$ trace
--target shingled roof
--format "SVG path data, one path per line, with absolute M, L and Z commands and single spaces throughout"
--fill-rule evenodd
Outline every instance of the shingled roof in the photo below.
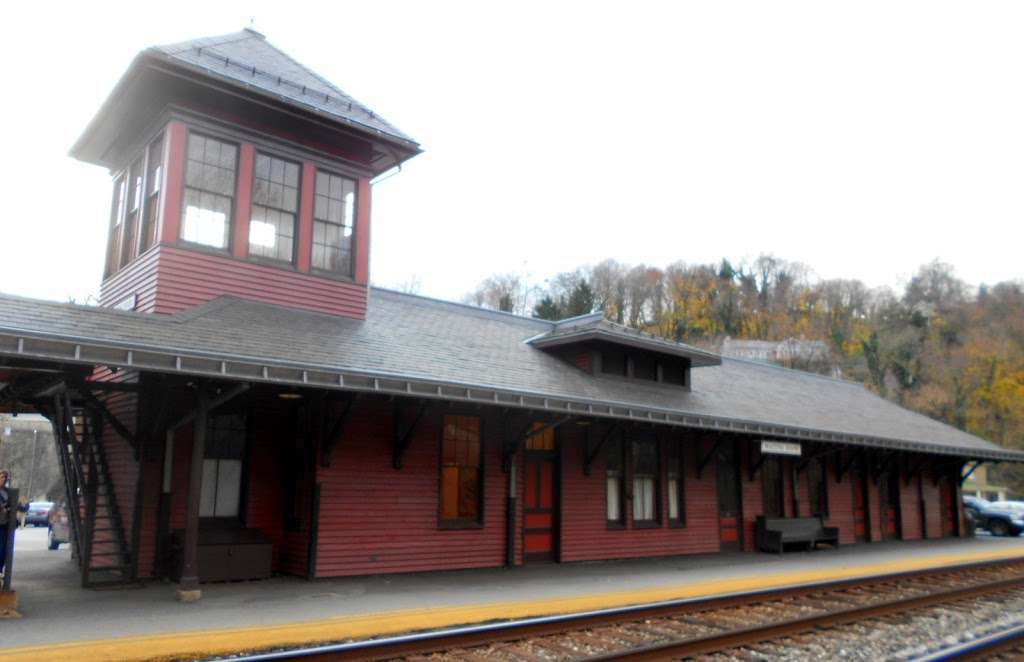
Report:
M 168 317 L 0 295 L 0 356 L 32 358 L 235 379 L 365 391 L 530 408 L 566 414 L 627 419 L 791 438 L 928 452 L 980 459 L 1024 461 L 1023 452 L 1008 450 L 875 396 L 859 384 L 744 360 L 722 359 L 721 365 L 694 370 L 691 391 L 678 386 L 591 375 L 531 345 L 528 340 L 557 328 L 554 323 L 374 288 L 366 321 L 355 320 L 226 297 Z
M 149 48 L 146 52 L 163 58 L 234 85 L 257 89 L 261 91 L 322 113 L 342 122 L 415 145 L 415 141 L 374 112 L 331 83 L 268 42 L 262 33 L 247 28 L 238 32 L 217 36 L 196 39 Z

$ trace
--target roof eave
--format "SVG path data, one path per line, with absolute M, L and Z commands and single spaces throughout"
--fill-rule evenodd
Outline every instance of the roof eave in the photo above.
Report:
M 602 401 L 515 390 L 488 385 L 437 380 L 421 375 L 406 375 L 270 360 L 254 357 L 183 351 L 173 348 L 106 342 L 92 339 L 0 328 L 0 356 L 79 365 L 104 365 L 121 369 L 323 389 L 367 392 L 425 399 L 476 403 L 592 418 L 624 419 L 640 422 L 812 441 L 927 453 L 976 460 L 1024 462 L 1024 451 L 931 445 L 917 441 L 886 438 L 679 411 L 626 403 Z

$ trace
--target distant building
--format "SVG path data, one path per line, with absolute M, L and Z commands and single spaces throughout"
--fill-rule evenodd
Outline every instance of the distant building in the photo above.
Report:
M 726 336 L 720 350 L 722 356 L 772 363 L 788 367 L 806 369 L 839 377 L 841 372 L 833 359 L 830 349 L 825 341 L 792 338 L 776 341 L 734 339 Z

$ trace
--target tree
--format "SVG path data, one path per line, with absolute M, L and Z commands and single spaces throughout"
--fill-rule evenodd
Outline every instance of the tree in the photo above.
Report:
M 552 320 L 552 321 L 561 319 L 564 317 L 561 313 L 558 306 L 550 295 L 546 295 L 535 305 L 533 313 L 533 317 L 541 319 Z
M 595 304 L 595 297 L 593 292 L 585 278 L 581 278 L 572 289 L 563 307 L 563 317 L 567 318 L 587 314 L 594 312 Z

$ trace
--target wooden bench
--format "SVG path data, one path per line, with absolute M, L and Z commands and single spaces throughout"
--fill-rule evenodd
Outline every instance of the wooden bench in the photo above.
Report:
M 782 554 L 786 545 L 804 545 L 808 549 L 815 549 L 818 543 L 827 543 L 837 548 L 839 539 L 839 530 L 835 527 L 826 527 L 820 517 L 783 518 L 759 516 L 756 522 L 756 537 L 758 549 L 766 552 L 770 551 Z

